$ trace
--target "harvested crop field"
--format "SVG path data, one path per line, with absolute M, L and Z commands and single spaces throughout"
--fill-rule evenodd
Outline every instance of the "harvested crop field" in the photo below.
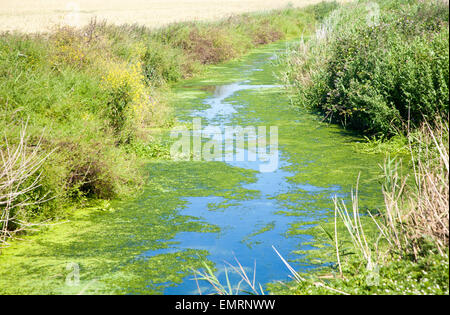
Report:
M 212 20 L 225 17 L 233 14 L 282 8 L 288 5 L 299 7 L 320 2 L 321 0 L 199 0 L 112 0 L 108 1 L 102 0 L 87 0 L 71 1 L 49 0 L 24 0 L 18 1 L 0 0 L 0 31 L 9 31 L 16 30 L 24 32 L 46 32 L 56 25 L 62 25 L 81 26 L 86 24 L 94 17 L 100 20 L 106 20 L 111 23 L 118 24 L 131 24 L 136 23 L 152 27 L 162 26 L 174 22 L 198 20 Z

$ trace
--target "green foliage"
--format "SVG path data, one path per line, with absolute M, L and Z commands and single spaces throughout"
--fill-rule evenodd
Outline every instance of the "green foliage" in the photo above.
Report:
M 449 295 L 449 261 L 448 254 L 444 257 L 435 253 L 431 252 L 424 256 L 417 262 L 406 260 L 393 260 L 389 263 L 380 267 L 374 271 L 368 271 L 362 263 L 357 259 L 352 259 L 345 265 L 344 270 L 345 278 L 343 279 L 336 274 L 328 275 L 325 281 L 323 276 L 317 275 L 313 275 L 305 281 L 300 283 L 276 284 L 270 284 L 268 287 L 272 293 L 281 294 L 317 295 L 318 294 L 336 294 L 337 292 L 332 290 L 338 290 L 347 294 L 364 295 Z M 315 282 L 323 280 L 327 287 L 314 285 Z
M 130 97 L 130 93 L 129 88 L 127 84 L 125 84 L 110 92 L 108 96 L 108 101 L 106 105 L 108 108 L 107 112 L 108 112 L 112 127 L 117 131 L 115 132 L 120 132 L 123 128 L 125 124 L 127 117 L 126 113 L 127 105 L 131 102 Z
M 390 138 L 384 137 L 365 137 L 366 141 L 367 142 L 359 143 L 354 147 L 358 150 L 365 153 L 376 154 L 381 154 L 387 152 L 394 156 L 399 155 L 407 155 L 409 151 L 408 144 L 408 138 L 404 136 L 399 134 L 394 136 Z
M 340 9 L 350 11 L 354 17 L 350 18 L 345 14 L 335 14 L 336 19 L 331 21 L 329 40 L 322 43 L 326 48 L 326 60 L 320 65 L 324 68 L 310 77 L 310 83 L 305 86 L 299 86 L 300 103 L 308 107 L 321 111 L 331 120 L 353 129 L 359 130 L 369 134 L 393 135 L 404 130 L 408 127 L 418 127 L 421 123 L 439 115 L 448 116 L 449 100 L 449 79 L 448 6 L 441 2 L 433 3 L 412 1 L 408 4 L 397 1 L 380 1 L 380 15 L 378 24 L 364 23 L 367 14 L 362 9 L 366 3 L 362 2 L 352 7 Z M 351 19 L 346 23 L 341 23 L 345 19 Z
M 135 141 L 126 148 L 128 152 L 132 152 L 138 156 L 143 158 L 160 159 L 170 159 L 170 150 L 168 145 L 164 143 L 161 143 L 154 141 L 146 143 Z
M 314 6 L 311 6 L 310 9 L 313 13 L 315 18 L 318 22 L 322 22 L 332 11 L 336 10 L 339 6 L 339 4 L 335 1 L 324 1 Z
M 159 86 L 165 83 L 170 83 L 179 81 L 184 76 L 183 69 L 184 60 L 180 51 L 172 47 L 156 42 L 151 42 L 146 49 L 145 53 L 142 58 L 144 75 L 148 81 L 155 85 Z

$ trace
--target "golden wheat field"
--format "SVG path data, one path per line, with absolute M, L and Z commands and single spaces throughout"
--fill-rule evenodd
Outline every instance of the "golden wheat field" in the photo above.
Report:
M 289 4 L 298 7 L 319 2 L 322 0 L 80 0 L 76 1 L 54 0 L 0 0 L 0 31 L 9 31 L 16 30 L 24 32 L 46 32 L 56 25 L 62 25 L 81 26 L 87 23 L 94 17 L 100 20 L 106 20 L 110 23 L 120 24 L 131 23 L 137 23 L 152 27 L 157 27 L 174 22 L 198 20 L 211 20 L 225 17 L 234 14 L 247 12 L 268 10 L 285 7 Z

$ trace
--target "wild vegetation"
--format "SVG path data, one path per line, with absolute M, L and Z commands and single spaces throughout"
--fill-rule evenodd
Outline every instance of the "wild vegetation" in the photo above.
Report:
M 317 32 L 315 38 L 301 46 L 298 52 L 291 60 L 290 78 L 297 88 L 296 103 L 322 113 L 328 120 L 369 135 L 381 135 L 390 136 L 420 127 L 422 122 L 432 120 L 437 116 L 447 117 L 449 113 L 448 88 L 449 75 L 448 24 L 448 5 L 441 1 L 380 1 L 374 2 L 360 1 L 334 11 Z

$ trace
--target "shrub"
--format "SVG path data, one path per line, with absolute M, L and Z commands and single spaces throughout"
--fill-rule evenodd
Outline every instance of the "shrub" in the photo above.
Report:
M 428 34 L 408 40 L 393 34 L 393 29 L 379 30 L 384 27 L 380 25 L 375 29 L 365 29 L 352 36 L 338 38 L 333 49 L 331 60 L 327 66 L 326 89 L 328 94 L 319 96 L 321 100 L 320 104 L 321 110 L 343 124 L 351 128 L 373 133 L 394 134 L 398 129 L 402 129 L 402 122 L 409 122 L 417 126 L 424 120 L 440 114 L 448 115 L 448 55 L 448 32 L 444 32 L 433 35 Z
M 141 71 L 141 65 L 138 63 L 129 66 L 125 64 L 113 63 L 104 65 L 108 69 L 107 73 L 102 79 L 102 87 L 107 94 L 105 112 L 110 121 L 111 126 L 119 137 L 118 142 L 130 142 L 135 135 L 135 128 L 145 120 L 149 114 L 149 108 L 153 105 L 150 98 L 148 87 L 144 82 L 144 77 Z
M 179 44 L 186 52 L 201 63 L 206 64 L 219 63 L 231 59 L 236 56 L 233 46 L 225 31 L 219 28 L 206 29 L 202 29 L 198 27 L 193 27 L 189 32 L 188 36 L 180 41 Z
M 382 10 L 379 24 L 374 26 L 363 22 L 365 17 L 359 4 L 348 12 L 334 14 L 331 25 L 326 23 L 320 38 L 306 50 L 310 57 L 298 57 L 293 66 L 291 77 L 294 81 L 302 81 L 297 84 L 299 102 L 305 106 L 321 111 L 331 120 L 353 129 L 359 130 L 369 134 L 393 135 L 409 126 L 418 127 L 424 121 L 439 115 L 447 116 L 449 105 L 449 84 L 448 5 L 443 4 L 417 3 L 408 6 L 397 1 L 380 2 L 381 6 L 391 4 L 392 10 Z M 316 60 L 313 54 L 322 56 L 323 60 Z M 310 72 L 311 67 L 316 70 Z
M 333 11 L 337 9 L 340 5 L 335 1 L 324 1 L 320 3 L 311 7 L 310 8 L 310 9 L 313 13 L 316 20 L 316 21 L 321 22 Z
M 183 67 L 184 61 L 179 50 L 173 48 L 155 41 L 150 41 L 142 58 L 142 66 L 145 77 L 148 83 L 158 86 L 164 85 L 166 83 L 178 82 L 184 76 L 183 71 Z
M 68 141 L 62 141 L 56 144 L 57 152 L 63 158 L 67 160 L 62 163 L 67 166 L 65 177 L 63 179 L 65 188 L 68 197 L 72 198 L 87 197 L 92 197 L 108 199 L 116 195 L 116 190 L 115 176 L 111 173 L 111 169 L 107 166 L 108 161 L 104 153 L 103 143 L 94 143 L 88 146 Z
M 253 37 L 254 37 L 253 42 L 256 45 L 261 45 L 271 43 L 283 38 L 284 34 L 275 27 L 270 24 L 270 21 L 266 20 L 259 24 L 258 26 L 254 32 Z

